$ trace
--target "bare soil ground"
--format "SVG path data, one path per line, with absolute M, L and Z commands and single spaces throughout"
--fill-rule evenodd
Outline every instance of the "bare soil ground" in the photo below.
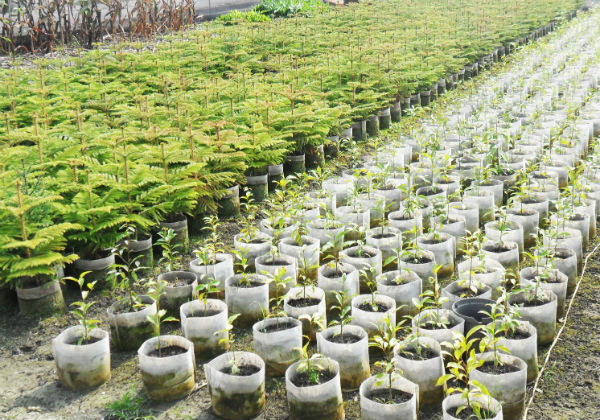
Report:
M 576 298 L 565 329 L 553 351 L 546 370 L 540 382 L 540 386 L 529 412 L 528 419 L 544 420 L 591 419 L 600 419 L 600 250 L 589 259 L 587 270 Z M 545 351 L 539 354 L 542 363 Z

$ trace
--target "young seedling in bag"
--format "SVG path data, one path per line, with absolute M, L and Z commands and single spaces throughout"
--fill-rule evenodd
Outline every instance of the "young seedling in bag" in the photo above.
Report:
M 328 325 L 333 326 L 340 325 L 340 330 L 339 335 L 343 336 L 343 327 L 351 322 L 352 318 L 351 313 L 351 307 L 349 304 L 349 298 L 346 291 L 342 289 L 342 291 L 333 291 L 337 304 L 338 305 L 332 305 L 331 309 L 338 312 L 338 319 L 332 320 Z
M 302 322 L 307 324 L 306 330 L 310 332 L 314 336 L 313 332 L 322 331 L 325 327 L 325 323 L 320 313 L 315 312 L 310 315 L 306 314 L 303 314 L 298 317 L 298 320 Z M 310 336 L 305 335 L 306 340 L 310 343 Z
M 396 264 L 396 270 L 402 272 L 401 260 L 401 256 L 404 255 L 402 247 L 402 233 L 398 232 L 395 236 L 395 240 L 396 246 L 392 248 L 394 255 L 390 256 L 383 262 L 383 266 L 386 267 L 390 266 L 394 261 Z M 406 270 L 409 271 L 411 270 Z
M 432 308 L 436 308 L 431 297 L 431 293 L 426 294 L 422 293 L 419 298 L 412 298 L 412 302 L 416 309 L 417 309 L 417 313 L 412 317 L 407 317 L 412 320 L 414 318 L 421 320 L 423 311 Z M 420 337 L 421 322 L 417 322 L 415 325 L 415 337 L 418 338 Z
M 269 300 L 269 302 L 274 310 L 269 310 L 269 308 L 261 308 L 263 319 L 274 317 L 276 318 L 276 325 L 279 329 L 279 322 L 281 317 L 287 317 L 287 313 L 284 311 L 283 306 L 285 295 L 281 295 L 280 291 L 285 289 L 286 285 L 292 280 L 284 275 L 286 274 L 285 268 L 282 267 L 276 272 L 274 277 L 269 281 L 275 284 L 275 296 Z
M 216 257 L 218 253 L 224 252 L 224 243 L 220 240 L 219 229 L 222 227 L 217 216 L 212 215 L 206 217 L 203 219 L 206 226 L 202 230 L 209 233 L 208 234 L 204 241 L 204 245 L 193 252 L 201 261 L 207 271 L 204 275 L 208 275 L 208 267 L 217 263 Z
M 464 252 L 469 262 L 469 267 L 468 278 L 465 280 L 459 280 L 458 284 L 462 286 L 466 285 L 467 289 L 474 293 L 478 293 L 480 282 L 475 282 L 473 276 L 484 269 L 485 261 L 485 254 L 481 253 L 479 248 L 477 246 L 477 236 L 481 231 L 478 230 L 475 234 L 467 236 L 466 245 Z M 474 267 L 474 261 L 476 257 L 479 261 L 479 267 Z
M 232 357 L 232 365 L 230 371 L 230 375 L 237 375 L 240 370 L 236 360 L 236 353 L 232 346 L 235 342 L 235 337 L 233 331 L 233 324 L 240 314 L 233 314 L 228 317 L 227 324 L 225 328 L 214 333 L 215 337 L 216 336 L 226 332 L 227 336 L 219 340 L 219 344 L 227 343 L 231 349 Z
M 258 211 L 258 207 L 255 203 L 249 190 L 244 196 L 240 197 L 240 201 L 241 213 L 242 217 L 239 219 L 240 231 L 241 237 L 247 241 L 248 241 L 255 236 L 258 230 L 254 222 L 255 222 Z
M 428 278 L 428 282 L 432 285 L 432 289 L 428 290 L 423 293 L 424 294 L 430 293 L 433 303 L 435 307 L 440 308 L 442 304 L 449 299 L 445 297 L 442 297 L 441 292 L 441 286 L 438 279 L 437 274 L 442 267 L 441 265 L 434 265 L 433 275 Z
M 402 377 L 403 371 L 397 367 L 393 360 L 386 359 L 384 360 L 379 360 L 375 362 L 375 366 L 384 370 L 377 374 L 377 380 L 375 383 L 376 386 L 381 386 L 386 382 L 384 378 L 387 378 L 387 397 L 376 397 L 374 400 L 382 404 L 395 404 L 395 391 L 400 393 L 403 391 L 398 391 L 393 388 L 393 381 Z
M 141 254 L 131 259 L 128 249 L 124 243 L 120 242 L 110 251 L 121 258 L 124 263 L 122 264 L 115 263 L 109 267 L 108 280 L 114 290 L 119 290 L 125 292 L 125 296 L 117 298 L 127 312 L 133 311 L 135 307 L 140 306 L 140 302 L 134 288 L 140 281 L 138 273 L 148 268 L 142 267 L 140 261 L 142 257 Z
M 92 301 L 88 303 L 87 299 L 90 292 L 93 291 L 96 281 L 86 283 L 85 276 L 91 272 L 87 271 L 80 274 L 79 278 L 69 277 L 62 278 L 64 279 L 62 280 L 73 281 L 78 284 L 81 295 L 81 301 L 74 302 L 70 305 L 76 307 L 70 312 L 79 319 L 79 323 L 83 328 L 83 335 L 77 340 L 77 345 L 88 344 L 92 342 L 90 335 L 90 331 L 97 327 L 101 320 L 91 319 L 87 316 L 90 309 L 96 302 Z
M 208 279 L 208 281 L 204 283 L 200 283 L 195 289 L 195 292 L 198 293 L 198 300 L 204 304 L 204 312 L 205 317 L 208 309 L 208 299 L 211 294 L 216 294 L 220 292 L 219 285 L 219 281 L 213 278 L 212 279 Z M 193 311 L 192 314 L 193 317 Z
M 371 309 L 374 313 L 379 311 L 379 306 L 376 301 L 376 296 L 378 293 L 377 288 L 377 284 L 375 281 L 371 281 L 366 273 L 367 270 L 361 270 L 361 274 L 365 273 L 364 274 L 366 280 L 365 282 L 370 294 L 370 303 Z M 371 269 L 374 270 L 373 266 Z
M 148 315 L 147 319 L 155 326 L 158 333 L 158 337 L 156 347 L 159 357 L 161 357 L 162 347 L 160 339 L 161 324 L 165 322 L 178 322 L 177 318 L 170 316 L 166 316 L 167 312 L 166 310 L 160 308 L 160 298 L 163 293 L 163 291 L 167 284 L 165 281 L 157 281 L 151 282 L 147 294 L 156 302 L 157 308 L 157 312 L 152 315 Z
M 494 359 L 493 361 L 495 367 L 502 363 L 499 354 L 501 352 L 510 353 L 506 347 L 498 344 L 499 337 L 503 334 L 506 336 L 509 332 L 507 323 L 500 322 L 505 316 L 502 306 L 496 303 L 490 305 L 490 311 L 479 311 L 485 316 L 489 317 L 491 321 L 489 324 L 482 326 L 482 331 L 484 335 L 479 342 L 479 349 L 481 353 L 485 352 L 487 350 L 492 350 Z
M 241 280 L 240 278 L 238 285 L 248 287 L 251 285 L 251 281 L 250 277 L 249 268 L 248 257 L 247 259 L 248 250 L 245 248 L 239 251 L 235 250 L 232 251 L 236 258 L 237 262 L 235 265 L 236 273 L 237 274 L 241 275 Z
M 159 261 L 159 266 L 164 264 L 166 271 L 175 271 L 177 265 L 180 265 L 181 261 L 181 256 L 179 250 L 182 246 L 181 244 L 175 242 L 176 234 L 172 228 L 167 229 L 163 228 L 158 234 L 160 238 L 156 241 L 156 245 L 162 249 L 162 256 Z
M 339 266 L 341 261 L 341 257 L 340 252 L 348 246 L 351 242 L 345 241 L 345 235 L 349 232 L 344 226 L 340 232 L 335 235 L 332 239 L 325 244 L 322 249 L 323 252 L 330 252 L 326 259 L 330 262 L 333 262 L 336 272 L 340 272 Z
M 470 374 L 473 370 L 483 365 L 484 360 L 477 360 L 474 345 L 477 339 L 471 337 L 481 328 L 475 327 L 464 335 L 455 332 L 452 352 L 442 351 L 450 360 L 447 364 L 448 373 L 439 378 L 437 382 L 438 386 L 447 385 L 446 394 L 449 395 L 459 392 L 467 404 L 456 409 L 456 415 L 460 414 L 463 410 L 470 408 L 478 419 L 489 418 L 483 410 L 477 401 L 472 398 L 475 396 L 489 396 L 489 393 L 485 386 L 475 380 L 471 379 Z
M 385 360 L 390 361 L 392 360 L 394 350 L 399 343 L 398 336 L 399 333 L 404 330 L 405 319 L 395 324 L 393 323 L 389 314 L 388 314 L 381 325 L 379 323 L 377 327 L 378 331 L 369 341 L 369 347 L 379 350 L 383 355 Z
M 309 350 L 309 344 L 308 337 L 303 337 L 308 340 L 303 346 L 301 350 L 301 355 L 300 360 L 298 364 L 297 371 L 306 375 L 309 385 L 316 385 L 320 383 L 321 376 L 325 369 L 317 363 L 323 358 L 320 354 L 316 353 L 311 354 Z

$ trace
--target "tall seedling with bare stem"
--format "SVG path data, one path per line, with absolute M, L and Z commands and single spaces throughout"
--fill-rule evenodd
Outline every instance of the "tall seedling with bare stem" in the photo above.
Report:
M 177 266 L 181 264 L 181 259 L 180 248 L 183 246 L 175 241 L 176 235 L 172 227 L 167 229 L 162 229 L 159 233 L 159 238 L 156 243 L 162 249 L 162 256 L 159 261 L 159 265 L 164 266 L 167 271 L 173 271 L 177 270 Z
M 482 314 L 490 318 L 491 322 L 483 327 L 482 325 L 483 337 L 479 343 L 479 347 L 480 353 L 490 349 L 493 353 L 493 358 L 494 366 L 498 366 L 502 362 L 499 356 L 500 352 L 510 353 L 508 349 L 498 343 L 501 334 L 507 335 L 508 331 L 508 324 L 500 322 L 505 316 L 502 305 L 495 303 L 490 305 L 490 311 L 481 311 Z
M 383 378 L 387 378 L 387 384 L 388 396 L 387 400 L 383 399 L 379 399 L 379 403 L 393 403 L 393 385 L 394 379 L 401 377 L 403 372 L 397 367 L 393 360 L 393 353 L 399 342 L 397 338 L 398 332 L 402 330 L 402 323 L 394 325 L 389 316 L 385 318 L 383 325 L 378 326 L 378 333 L 369 341 L 369 347 L 379 350 L 384 356 L 383 360 L 376 360 L 375 366 L 381 368 L 382 372 L 378 373 L 375 385 L 379 386 L 385 383 Z
M 236 353 L 232 346 L 235 342 L 235 337 L 233 331 L 233 324 L 240 314 L 233 314 L 228 317 L 227 324 L 225 328 L 214 333 L 215 336 L 220 335 L 223 333 L 226 333 L 226 337 L 220 339 L 218 344 L 221 345 L 227 343 L 231 349 L 232 357 L 231 375 L 235 375 L 238 374 L 240 370 L 236 360 Z
M 202 230 L 208 233 L 208 234 L 204 241 L 204 245 L 194 252 L 205 267 L 206 272 L 205 275 L 208 275 L 208 266 L 216 264 L 217 260 L 217 254 L 224 252 L 224 243 L 221 241 L 219 231 L 221 228 L 221 224 L 218 217 L 214 215 L 211 215 L 204 218 L 205 227 Z
M 91 340 L 90 333 L 100 322 L 100 320 L 89 318 L 88 313 L 90 309 L 96 302 L 92 301 L 88 303 L 87 299 L 90 292 L 93 291 L 96 282 L 86 282 L 85 277 L 91 272 L 87 271 L 80 274 L 78 278 L 70 277 L 66 277 L 61 280 L 73 281 L 78 284 L 81 295 L 81 300 L 72 303 L 71 306 L 76 307 L 70 312 L 79 319 L 79 323 L 83 328 L 83 335 L 78 339 L 77 344 L 80 345 L 89 343 Z
M 113 289 L 119 290 L 125 292 L 125 296 L 118 299 L 122 304 L 131 311 L 140 303 L 134 288 L 140 281 L 139 273 L 144 271 L 147 267 L 142 267 L 140 261 L 143 257 L 142 254 L 132 258 L 129 249 L 123 242 L 119 242 L 112 250 L 115 255 L 120 257 L 122 264 L 115 263 L 109 267 L 108 279 Z
M 167 312 L 166 310 L 160 308 L 160 298 L 163 294 L 167 283 L 161 280 L 157 280 L 150 283 L 148 292 L 146 293 L 156 302 L 157 308 L 157 313 L 147 316 L 148 321 L 155 326 L 158 336 L 156 347 L 159 357 L 161 357 L 161 351 L 162 347 L 160 338 L 161 324 L 164 322 L 178 322 L 177 318 L 170 316 L 166 316 Z
M 208 299 L 210 295 L 216 294 L 220 292 L 219 285 L 219 281 L 213 278 L 214 279 L 208 279 L 206 282 L 198 284 L 194 291 L 198 294 L 198 300 L 203 304 L 204 308 L 205 317 L 208 309 Z
M 275 286 L 275 293 L 274 297 L 270 299 L 270 303 L 274 310 L 270 311 L 269 312 L 269 308 L 263 308 L 263 318 L 273 317 L 277 318 L 276 322 L 279 327 L 279 317 L 286 317 L 287 313 L 284 311 L 283 306 L 285 295 L 281 294 L 282 291 L 286 289 L 287 285 L 291 280 L 286 274 L 285 268 L 282 267 L 276 272 L 271 281 Z
M 343 336 L 343 330 L 344 326 L 349 324 L 352 319 L 351 312 L 351 308 L 349 302 L 350 297 L 347 296 L 347 292 L 344 290 L 340 291 L 335 291 L 334 294 L 336 301 L 337 305 L 332 305 L 331 309 L 332 309 L 338 313 L 338 319 L 331 321 L 329 325 L 334 326 L 339 325 L 340 327 L 339 335 Z

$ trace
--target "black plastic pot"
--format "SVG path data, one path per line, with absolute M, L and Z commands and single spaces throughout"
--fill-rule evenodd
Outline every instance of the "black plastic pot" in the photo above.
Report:
M 486 325 L 491 322 L 491 318 L 482 313 L 482 311 L 489 312 L 491 304 L 495 304 L 493 300 L 481 298 L 466 298 L 455 302 L 452 306 L 452 311 L 465 320 L 465 333 L 469 331 L 474 327 L 480 325 Z
M 377 115 L 374 115 L 367 119 L 366 124 L 366 130 L 369 137 L 376 137 L 379 131 L 379 119 Z
M 321 145 L 314 147 L 310 147 L 305 150 L 305 164 L 307 168 L 312 168 L 323 167 L 325 163 L 325 158 L 324 147 L 321 143 Z
M 266 172 L 265 174 L 246 176 L 246 186 L 252 193 L 255 202 L 263 202 L 267 198 L 268 192 L 268 175 Z
M 419 92 L 411 94 L 410 99 L 410 106 L 412 107 L 419 106 L 421 101 L 420 94 Z
M 357 141 L 361 141 L 366 139 L 367 132 L 366 131 L 366 120 L 357 120 L 359 121 L 354 121 L 352 125 L 352 133 L 353 139 Z
M 305 172 L 305 154 L 303 153 L 301 154 L 289 155 L 284 163 L 284 172 L 286 176 L 293 175 Z
M 240 212 L 239 185 L 237 184 L 232 187 L 228 188 L 229 191 L 227 195 L 222 198 L 217 202 L 218 208 L 218 215 L 225 218 L 236 217 Z

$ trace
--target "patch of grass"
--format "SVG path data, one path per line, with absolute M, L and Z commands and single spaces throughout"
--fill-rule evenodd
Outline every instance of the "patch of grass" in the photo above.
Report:
M 120 398 L 110 403 L 107 407 L 107 420 L 148 420 L 154 418 L 149 410 L 143 407 L 143 398 L 138 395 L 133 388 L 128 391 Z
M 329 8 L 329 5 L 319 0 L 262 0 L 261 3 L 256 6 L 254 10 L 267 15 L 273 18 L 279 17 L 302 16 L 308 17 L 323 12 Z
M 234 24 L 240 22 L 264 22 L 272 20 L 268 15 L 263 14 L 259 11 L 252 10 L 248 11 L 244 11 L 234 10 L 217 18 L 216 20 L 225 24 Z

